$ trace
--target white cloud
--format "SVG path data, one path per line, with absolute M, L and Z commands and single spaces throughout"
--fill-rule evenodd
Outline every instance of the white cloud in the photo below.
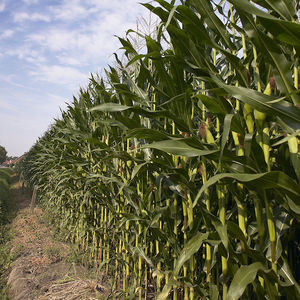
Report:
M 9 74 L 4 75 L 0 74 L 0 80 L 1 82 L 5 82 L 7 86 L 11 85 L 15 87 L 17 87 L 28 90 L 34 90 L 33 88 L 26 86 L 15 81 L 15 75 Z M 3 102 L 3 99 L 0 98 L 0 102 L 1 104 L 1 99 Z
M 110 10 L 119 11 L 126 11 L 131 14 L 132 11 L 137 11 L 141 12 L 143 9 L 142 7 L 137 0 L 123 0 L 121 4 L 119 0 L 104 0 L 100 1 L 96 0 L 84 0 L 86 1 L 81 1 L 89 5 L 93 6 L 102 11 L 105 10 L 112 11 Z
M 91 13 L 95 12 L 96 11 L 92 8 L 86 7 L 85 5 L 80 3 L 81 2 L 76 0 L 74 1 L 63 1 L 63 3 L 59 6 L 54 6 L 50 7 L 50 11 L 55 19 L 57 20 L 66 21 L 70 21 L 75 22 L 79 20 L 77 19 L 82 19 L 86 17 Z
M 122 2 L 119 0 L 75 0 L 71 1 L 67 0 L 63 0 L 61 4 L 50 7 L 50 11 L 55 19 L 65 21 L 70 21 L 75 22 L 88 16 L 93 16 L 90 21 L 93 22 L 99 18 L 101 18 L 101 15 L 106 15 L 113 11 L 122 14 L 126 14 L 129 19 L 136 18 L 138 14 L 142 14 L 141 13 L 146 10 L 140 5 L 138 0 L 123 0 Z M 86 19 L 87 23 L 89 24 L 89 19 Z
M 27 41 L 36 43 L 51 51 L 61 51 L 69 49 L 71 49 L 75 46 L 77 37 L 76 30 L 75 32 L 71 30 L 61 29 L 48 29 L 50 30 L 46 30 L 39 33 L 33 34 L 27 36 Z
M 81 63 L 80 59 L 73 57 L 71 57 L 66 54 L 61 54 L 63 55 L 57 55 L 56 57 L 60 64 L 68 65 L 76 67 L 74 66 L 82 66 L 82 61 Z
M 3 39 L 11 37 L 14 33 L 14 31 L 9 29 L 5 30 L 0 34 L 0 39 Z
M 30 70 L 30 75 L 34 77 L 36 80 L 45 81 L 49 83 L 52 83 L 65 86 L 71 90 L 78 90 L 78 86 L 83 84 L 87 82 L 88 76 L 77 69 L 72 67 L 68 67 L 59 65 L 41 65 L 31 72 Z
M 120 1 L 114 0 L 106 1 L 108 0 L 98 1 L 89 0 L 87 1 L 64 1 L 62 5 L 50 8 L 57 13 L 52 19 L 57 18 L 67 20 L 71 15 L 76 24 L 77 14 L 80 18 L 85 16 L 85 20 L 78 26 L 67 27 L 63 23 L 55 27 L 48 27 L 47 29 L 41 30 L 27 36 L 27 41 L 36 45 L 46 51 L 52 52 L 55 56 L 60 64 L 75 66 L 98 65 L 104 61 L 107 61 L 109 56 L 119 48 L 120 44 L 114 35 L 123 36 L 129 28 L 136 29 L 136 17 L 142 14 L 145 10 L 135 0 L 127 0 L 122 2 L 122 6 L 127 9 L 120 9 Z M 97 15 L 93 15 L 97 10 Z
M 37 21 L 50 22 L 51 20 L 50 16 L 48 15 L 38 13 L 34 13 L 30 14 L 26 12 L 18 12 L 13 15 L 14 22 L 16 22 L 33 21 L 33 22 Z
M 5 9 L 5 3 L 4 2 L 0 2 L 0 13 L 4 11 Z
M 36 4 L 40 1 L 38 0 L 22 0 L 25 4 L 29 5 Z
M 34 50 L 29 46 L 24 46 L 19 48 L 11 49 L 7 50 L 5 54 L 11 56 L 16 56 L 18 59 L 27 61 L 28 62 L 36 64 L 44 63 L 46 60 L 46 59 L 39 51 L 35 50 Z
M 111 54 L 118 49 L 118 41 L 113 35 L 113 29 L 105 30 L 103 23 L 98 26 L 90 30 L 92 31 L 69 30 L 61 29 L 52 29 L 36 34 L 29 35 L 27 38 L 28 42 L 36 44 L 41 47 L 46 51 L 49 51 L 53 53 L 61 64 L 72 65 L 74 66 L 79 65 L 97 64 L 101 60 L 105 59 Z

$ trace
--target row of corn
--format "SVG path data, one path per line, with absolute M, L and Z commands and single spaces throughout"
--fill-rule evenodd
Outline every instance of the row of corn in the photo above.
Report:
M 300 103 L 298 78 L 300 49 L 298 13 L 300 4 L 295 0 L 270 2 L 266 0 L 254 1 L 243 0 L 215 1 L 206 0 L 174 1 L 155 0 L 156 5 L 143 4 L 161 20 L 154 35 L 143 35 L 144 46 L 139 54 L 128 37 L 120 38 L 126 61 L 116 58 L 117 68 L 110 67 L 103 78 L 91 76 L 88 87 L 84 88 L 45 134 L 39 139 L 19 165 L 24 178 L 32 185 L 38 185 L 41 202 L 50 210 L 70 241 L 74 242 L 93 265 L 114 279 L 113 298 L 131 299 L 296 299 L 300 297 L 299 249 L 300 209 L 300 159 L 299 155 Z

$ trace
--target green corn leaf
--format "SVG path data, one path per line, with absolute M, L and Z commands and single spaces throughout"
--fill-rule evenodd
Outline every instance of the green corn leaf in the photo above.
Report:
M 295 17 L 296 17 L 297 13 L 295 9 L 296 8 L 296 4 L 294 0 L 262 0 L 264 1 L 258 0 L 254 0 L 254 2 L 268 9 L 268 10 L 272 10 L 276 12 L 281 18 L 285 19 L 290 20 Z
M 227 114 L 224 119 L 224 125 L 221 142 L 221 149 L 220 153 L 219 164 L 221 163 L 222 158 L 224 149 L 228 139 L 231 127 L 231 122 L 234 115 L 232 114 Z
M 143 146 L 142 148 L 151 148 L 163 151 L 168 153 L 190 157 L 199 156 L 204 156 L 218 152 L 218 150 L 202 150 L 192 147 L 187 144 L 182 140 L 166 140 L 164 141 L 154 142 L 154 143 Z
M 189 128 L 182 119 L 178 118 L 177 116 L 170 112 L 166 110 L 157 111 L 153 111 L 148 109 L 141 108 L 140 106 L 128 106 L 120 104 L 114 103 L 106 103 L 94 107 L 90 110 L 92 111 L 96 111 L 111 112 L 113 113 L 125 111 L 129 110 L 143 116 L 147 117 L 156 118 L 165 117 L 169 118 L 175 122 L 179 129 L 184 130 L 182 131 L 188 132 Z
M 173 275 L 176 276 L 186 261 L 188 261 L 192 256 L 194 254 L 197 252 L 203 243 L 208 237 L 208 233 L 203 234 L 203 233 L 198 232 L 189 240 L 182 250 L 177 260 L 176 266 L 175 267 L 173 271 Z
M 253 190 L 278 189 L 290 196 L 294 205 L 300 205 L 300 188 L 298 184 L 287 175 L 280 171 L 272 171 L 267 173 L 255 174 L 239 174 L 229 173 L 219 174 L 212 177 L 202 186 L 196 197 L 194 201 L 194 206 L 195 206 L 200 197 L 205 190 L 219 181 L 224 179 L 236 180 L 239 182 L 244 183 L 249 188 Z M 290 206 L 290 208 L 296 212 L 294 208 Z
M 263 11 L 255 6 L 250 2 L 246 0 L 229 0 L 235 7 L 240 9 L 246 13 L 253 14 L 257 16 L 260 23 L 272 33 L 272 35 L 278 39 L 291 45 L 300 45 L 300 40 L 299 36 L 300 30 L 300 25 L 296 23 L 284 20 L 281 20 L 276 18 L 270 14 Z M 287 19 L 290 19 L 289 13 L 287 10 L 285 14 L 287 17 Z M 280 5 L 284 3 L 284 1 L 278 1 L 276 2 Z M 281 9 L 276 11 L 278 12 L 284 11 Z M 275 3 L 276 1 L 270 1 Z M 284 5 L 281 6 L 284 7 Z
M 253 16 L 243 7 L 238 7 L 236 2 L 235 4 L 238 9 L 243 26 L 247 34 L 256 47 L 261 51 L 262 55 L 267 58 L 274 68 L 274 73 L 276 81 L 277 86 L 280 91 L 286 94 L 290 94 L 294 104 L 300 103 L 300 97 L 292 93 L 294 89 L 293 86 L 291 68 L 291 64 L 286 58 L 285 54 L 276 41 L 266 34 L 259 29 L 256 24 Z M 232 0 L 233 3 L 237 0 Z
M 283 257 L 282 256 L 278 263 L 279 269 L 279 273 L 281 277 L 284 281 L 280 280 L 279 279 L 279 283 L 282 287 L 283 286 L 290 288 L 294 286 L 295 288 L 294 292 L 295 294 L 295 299 L 299 298 L 300 296 L 300 287 L 294 277 L 291 269 L 287 261 L 287 260 Z
M 277 142 L 271 145 L 274 146 L 272 147 L 280 145 L 284 143 L 289 142 L 287 141 L 293 137 L 300 136 L 300 130 L 298 130 L 294 132 L 294 133 L 283 138 Z
M 276 18 L 270 14 L 260 9 L 247 0 L 227 0 L 230 2 L 234 5 L 235 8 L 239 9 L 244 12 L 252 15 L 256 15 L 256 16 L 265 18 L 275 20 Z
M 131 108 L 130 106 L 122 105 L 118 103 L 105 103 L 100 105 L 99 105 L 92 108 L 91 107 L 91 111 L 95 111 L 112 112 L 119 112 L 127 110 Z
M 135 247 L 133 247 L 132 250 L 133 253 L 136 253 L 146 261 L 148 265 L 151 265 L 149 266 L 154 267 L 154 265 L 150 258 L 147 256 L 145 252 L 141 247 L 137 246 Z
M 226 300 L 238 300 L 243 294 L 247 286 L 255 280 L 258 271 L 261 270 L 265 272 L 268 271 L 265 266 L 261 263 L 257 262 L 247 266 L 241 266 L 235 274 L 231 284 L 230 285 L 227 296 Z
M 280 118 L 285 121 L 288 125 L 296 130 L 300 128 L 300 110 L 296 107 L 290 103 L 286 101 L 282 101 L 279 103 L 271 103 L 275 98 L 256 91 L 248 88 L 232 86 L 224 84 L 220 80 L 215 77 L 213 77 L 216 83 L 234 97 L 239 100 L 250 105 L 251 107 L 271 116 L 276 116 Z
M 167 135 L 160 131 L 152 129 L 144 128 L 139 128 L 137 129 L 133 129 L 128 131 L 127 135 L 128 137 L 132 137 L 140 139 L 145 139 L 149 141 L 160 141 L 165 140 L 169 138 L 168 135 Z
M 204 0 L 200 2 L 195 0 L 190 1 L 194 7 L 195 7 L 210 29 L 214 30 L 222 40 L 225 45 L 230 49 L 232 50 L 236 50 L 235 44 L 232 43 L 229 37 L 230 36 L 228 31 L 226 27 L 217 16 L 214 11 L 211 4 L 211 1 L 207 0 Z
M 131 180 L 133 180 L 137 174 L 141 171 L 142 168 L 148 164 L 148 162 L 145 162 L 141 164 L 135 166 L 131 175 Z
M 222 99 L 219 97 L 217 97 L 213 98 L 203 94 L 198 94 L 197 96 L 202 102 L 209 110 L 211 113 L 224 115 L 230 113 L 232 109 L 232 105 L 226 99 Z
M 278 40 L 293 46 L 299 47 L 300 45 L 300 24 L 288 21 L 278 20 L 273 20 L 261 18 L 258 18 L 259 22 Z
M 218 233 L 221 240 L 226 250 L 228 250 L 229 246 L 229 241 L 227 231 L 227 226 L 222 224 L 220 221 L 215 219 L 216 220 L 212 220 L 212 223 Z

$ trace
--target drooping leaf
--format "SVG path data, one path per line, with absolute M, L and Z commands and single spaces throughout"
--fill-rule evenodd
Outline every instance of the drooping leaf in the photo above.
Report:
M 161 131 L 145 128 L 140 128 L 136 129 L 133 129 L 129 131 L 128 131 L 127 135 L 128 137 L 132 137 L 140 139 L 145 139 L 149 141 L 160 141 L 168 139 L 168 136 L 162 132 Z
M 227 296 L 226 300 L 238 300 L 243 294 L 247 286 L 255 280 L 258 271 L 260 270 L 265 271 L 263 272 L 268 271 L 265 266 L 261 263 L 260 262 L 256 262 L 254 263 L 246 266 L 246 265 L 241 266 L 237 271 L 234 276 L 231 284 L 230 285 Z
M 217 84 L 221 86 L 231 95 L 237 99 L 249 105 L 253 108 L 271 116 L 275 116 L 279 117 L 287 123 L 288 125 L 296 130 L 300 128 L 300 111 L 298 108 L 286 101 L 281 101 L 278 103 L 273 102 L 276 98 L 264 94 L 251 89 L 249 89 L 242 87 L 230 86 L 223 83 L 215 77 L 213 77 Z
M 243 174 L 225 173 L 216 175 L 210 178 L 207 183 L 202 186 L 196 197 L 194 201 L 194 207 L 204 191 L 217 182 L 224 179 L 235 180 L 244 183 L 249 189 L 256 190 L 273 189 L 277 189 L 281 190 L 288 195 L 293 199 L 292 201 L 295 206 L 300 205 L 300 188 L 298 184 L 287 175 L 280 171 L 273 171 L 259 174 Z M 295 209 L 290 205 L 291 210 Z
M 216 150 L 202 150 L 192 147 L 187 144 L 182 140 L 167 140 L 163 141 L 155 142 L 154 143 L 143 146 L 143 148 L 151 148 L 163 151 L 168 153 L 190 157 L 199 156 L 203 156 L 215 153 L 218 151 Z
M 185 262 L 189 260 L 193 254 L 194 254 L 198 251 L 202 244 L 208 237 L 208 233 L 203 234 L 199 232 L 193 236 L 186 244 L 182 250 L 177 260 L 176 266 L 175 267 L 173 271 L 173 275 L 176 276 L 181 268 Z

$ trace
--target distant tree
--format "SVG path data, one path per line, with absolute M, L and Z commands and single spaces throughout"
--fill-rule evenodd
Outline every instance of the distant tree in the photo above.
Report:
M 6 160 L 14 160 L 18 158 L 17 156 L 8 156 L 7 155 Z
M 2 164 L 6 159 L 7 152 L 6 149 L 2 146 L 0 146 L 0 164 Z

